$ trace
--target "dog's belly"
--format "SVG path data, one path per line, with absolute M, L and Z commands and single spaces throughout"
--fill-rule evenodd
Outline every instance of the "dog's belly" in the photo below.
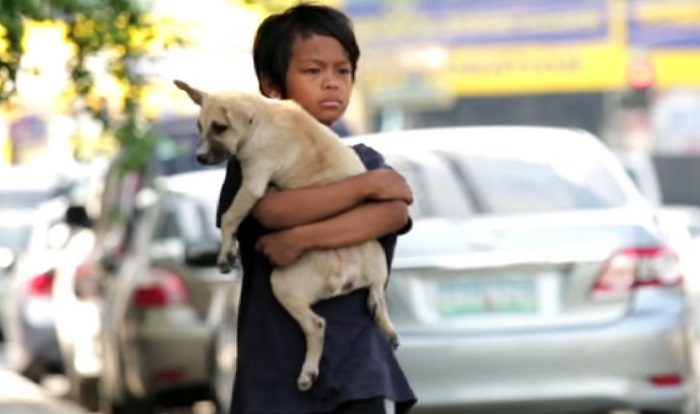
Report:
M 380 244 L 376 241 L 370 241 L 358 245 L 344 248 L 309 251 L 303 255 L 293 264 L 284 268 L 278 268 L 273 271 L 272 277 L 282 279 L 277 281 L 286 286 L 283 290 L 294 289 L 293 294 L 302 296 L 310 303 L 348 293 L 355 290 L 367 287 L 375 283 L 385 284 L 387 277 L 387 268 L 386 257 Z

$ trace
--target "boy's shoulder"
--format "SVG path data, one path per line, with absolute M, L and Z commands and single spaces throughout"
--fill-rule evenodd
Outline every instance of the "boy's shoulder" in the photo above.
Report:
M 384 156 L 373 148 L 363 143 L 359 143 L 351 146 L 351 147 L 358 155 L 365 165 L 366 168 L 370 170 L 372 169 L 381 168 L 386 166 Z

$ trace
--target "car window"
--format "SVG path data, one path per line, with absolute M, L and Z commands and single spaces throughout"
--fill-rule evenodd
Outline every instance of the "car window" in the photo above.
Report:
M 153 157 L 151 160 L 151 170 L 152 174 L 157 176 L 164 175 L 168 176 L 174 174 L 198 170 L 204 167 L 196 161 L 195 152 L 195 147 L 198 140 L 198 136 L 196 132 L 191 133 L 185 133 L 165 135 L 161 135 L 157 141 Z
M 485 211 L 493 213 L 513 213 L 540 212 L 575 209 L 587 209 L 619 207 L 626 203 L 626 195 L 613 176 L 599 161 L 584 157 L 580 159 L 556 160 L 495 157 L 468 155 L 444 155 L 457 164 L 457 169 L 464 178 L 464 182 Z
M 214 207 L 203 201 L 198 199 L 179 194 L 168 196 L 168 207 L 162 212 L 156 228 L 156 239 L 177 238 L 185 240 L 197 240 L 214 237 L 218 236 L 213 221 L 214 213 Z
M 159 215 L 154 234 L 154 240 L 161 240 L 173 238 L 182 238 L 182 232 L 180 226 L 180 221 L 178 220 L 175 208 L 171 203 L 165 203 Z
M 392 167 L 404 177 L 412 189 L 414 200 L 409 209 L 409 213 L 413 219 L 433 216 L 434 214 L 426 189 L 426 183 L 419 165 L 405 158 L 394 158 L 390 163 Z
M 472 213 L 473 209 L 465 196 L 453 171 L 449 169 L 444 161 L 433 154 L 388 155 L 389 164 L 405 177 L 412 189 L 414 201 L 409 210 L 412 218 L 443 217 L 463 217 Z

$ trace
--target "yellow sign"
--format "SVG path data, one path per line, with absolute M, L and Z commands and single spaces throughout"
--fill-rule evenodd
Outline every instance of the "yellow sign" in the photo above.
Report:
M 575 48 L 562 46 L 553 46 L 548 48 L 534 47 L 466 48 L 452 51 L 446 71 L 439 76 L 445 78 L 444 85 L 458 95 L 487 95 L 498 94 L 558 92 L 610 90 L 622 87 L 626 81 L 626 56 L 619 48 L 612 45 L 587 45 Z
M 369 7 L 365 1 L 346 0 L 346 8 L 355 21 L 364 56 L 380 62 L 369 62 L 360 72 L 371 92 L 410 86 L 407 80 L 418 75 L 457 95 L 481 95 L 584 92 L 618 90 L 629 87 L 628 73 L 632 59 L 647 58 L 654 70 L 655 87 L 700 86 L 700 3 L 696 0 L 521 0 L 513 2 L 415 0 L 401 9 L 394 2 L 376 3 L 385 5 Z M 445 57 L 442 61 L 426 58 L 421 65 L 403 58 L 431 48 L 441 48 Z

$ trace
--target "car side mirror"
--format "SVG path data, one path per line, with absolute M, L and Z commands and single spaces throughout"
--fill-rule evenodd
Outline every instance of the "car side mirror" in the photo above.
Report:
M 216 240 L 199 240 L 197 241 L 187 242 L 185 249 L 185 264 L 195 267 L 212 267 L 216 266 L 220 247 L 220 242 Z
M 67 224 L 78 227 L 89 228 L 93 226 L 93 222 L 88 215 L 85 207 L 80 205 L 72 205 L 67 208 L 65 216 L 65 220 Z

